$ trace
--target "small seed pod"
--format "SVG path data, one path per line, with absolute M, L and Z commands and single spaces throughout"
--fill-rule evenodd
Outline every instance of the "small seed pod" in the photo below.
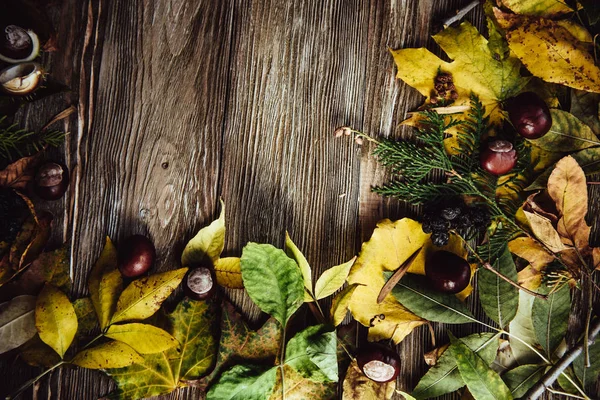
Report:
M 146 273 L 152 266 L 156 257 L 156 252 L 155 247 L 151 240 L 142 235 L 132 235 L 124 240 L 119 247 L 118 260 L 119 269 L 122 275 L 129 278 L 133 278 L 138 277 Z
M 205 267 L 199 267 L 190 269 L 184 278 L 184 292 L 189 297 L 196 300 L 205 300 L 212 296 L 216 290 L 216 281 L 212 269 Z
M 42 200 L 52 201 L 60 199 L 65 193 L 69 184 L 69 172 L 66 166 L 55 162 L 45 162 L 38 170 L 35 177 L 34 191 Z
M 39 38 L 33 31 L 24 29 L 15 25 L 8 25 L 0 28 L 0 60 L 13 64 L 28 62 L 34 59 L 39 55 L 40 45 Z
M 357 363 L 362 372 L 370 379 L 376 382 L 383 383 L 394 380 L 398 376 L 400 369 L 400 358 L 396 351 L 386 346 L 374 343 L 370 343 L 361 347 L 357 355 Z
M 11 95 L 21 96 L 29 94 L 39 87 L 43 77 L 43 70 L 39 64 L 31 62 L 10 66 L 0 71 L 0 89 L 4 92 Z
M 517 161 L 517 153 L 512 144 L 505 140 L 495 140 L 488 143 L 487 147 L 480 153 L 480 163 L 482 168 L 494 175 L 499 176 L 507 173 L 513 169 Z

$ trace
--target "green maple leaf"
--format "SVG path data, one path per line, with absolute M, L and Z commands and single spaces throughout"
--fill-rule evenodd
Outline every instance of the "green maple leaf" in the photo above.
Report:
M 214 308 L 206 302 L 196 301 L 186 298 L 179 303 L 174 312 L 168 315 L 169 324 L 172 329 L 167 329 L 180 343 L 179 348 L 173 348 L 161 353 L 151 354 L 142 356 L 145 362 L 118 369 L 111 369 L 107 371 L 116 382 L 118 387 L 116 391 L 110 394 L 110 398 L 119 399 L 137 399 L 169 393 L 178 388 L 188 386 L 188 381 L 192 381 L 200 378 L 209 372 L 215 364 L 217 353 L 217 336 L 214 328 L 215 314 Z

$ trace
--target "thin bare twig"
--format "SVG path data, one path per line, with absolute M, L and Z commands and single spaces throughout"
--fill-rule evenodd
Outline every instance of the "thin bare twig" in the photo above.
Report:
M 467 14 L 477 6 L 480 4 L 480 0 L 474 0 L 469 3 L 465 6 L 457 11 L 456 14 L 448 18 L 441 23 L 445 26 L 450 26 L 450 25 L 463 19 L 465 16 Z

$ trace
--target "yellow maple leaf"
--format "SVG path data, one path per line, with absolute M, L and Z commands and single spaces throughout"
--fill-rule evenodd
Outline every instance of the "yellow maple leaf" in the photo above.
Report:
M 395 343 L 399 343 L 415 328 L 426 323 L 423 319 L 415 315 L 401 305 L 392 295 L 388 295 L 381 303 L 377 303 L 377 298 L 385 282 L 383 271 L 393 271 L 397 269 L 416 251 L 422 247 L 422 249 L 409 268 L 408 272 L 423 275 L 425 271 L 425 260 L 428 254 L 437 250 L 443 249 L 465 257 L 466 253 L 460 238 L 451 235 L 449 244 L 442 248 L 434 247 L 429 238 L 430 234 L 423 233 L 420 222 L 407 218 L 393 222 L 387 219 L 379 222 L 369 241 L 363 244 L 358 258 L 351 269 L 348 279 L 348 284 L 358 284 L 350 300 L 349 308 L 356 320 L 369 328 L 369 339 L 374 341 L 393 338 Z M 471 284 L 465 290 L 457 295 L 462 299 L 472 292 Z
M 517 14 L 545 17 L 554 17 L 575 11 L 563 1 L 559 0 L 500 0 L 500 3 L 505 7 Z
M 446 29 L 432 37 L 453 61 L 449 63 L 442 60 L 425 48 L 410 48 L 391 51 L 398 69 L 397 77 L 416 89 L 429 100 L 435 78 L 440 71 L 452 74 L 453 80 L 458 96 L 452 106 L 468 106 L 471 93 L 478 95 L 493 123 L 503 119 L 499 102 L 518 94 L 527 84 L 530 80 L 521 76 L 519 72 L 521 64 L 517 58 L 509 56 L 505 59 L 497 59 L 489 48 L 487 39 L 482 36 L 473 25 L 464 21 L 459 27 Z

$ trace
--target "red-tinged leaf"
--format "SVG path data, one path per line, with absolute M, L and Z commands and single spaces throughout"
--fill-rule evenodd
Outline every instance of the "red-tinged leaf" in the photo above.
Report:
M 17 189 L 24 189 L 29 182 L 33 180 L 36 166 L 39 165 L 40 157 L 39 153 L 29 157 L 24 157 L 7 166 L 4 170 L 0 171 L 0 187 L 9 187 Z
M 281 369 L 278 369 L 277 379 L 270 400 L 295 400 L 314 399 L 327 400 L 336 398 L 336 392 L 337 382 L 316 382 L 304 377 L 292 368 L 286 365 L 283 369 L 285 383 L 282 388 L 281 379 Z

